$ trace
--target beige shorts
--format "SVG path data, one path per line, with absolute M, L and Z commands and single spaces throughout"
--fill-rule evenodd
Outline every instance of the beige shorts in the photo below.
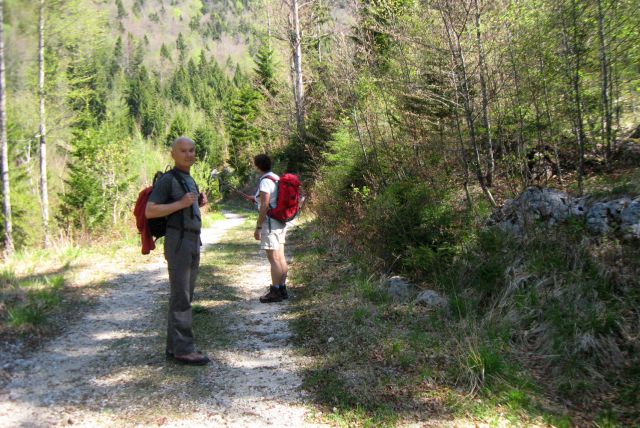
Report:
M 277 250 L 281 248 L 281 246 L 285 244 L 285 240 L 287 229 L 287 224 L 271 219 L 266 219 L 262 225 L 261 234 L 260 249 L 267 250 Z M 269 228 L 269 221 L 271 224 L 271 228 Z

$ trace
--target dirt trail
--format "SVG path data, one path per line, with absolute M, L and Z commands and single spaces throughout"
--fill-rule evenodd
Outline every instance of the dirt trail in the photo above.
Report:
M 314 426 L 307 422 L 309 413 L 298 372 L 303 360 L 293 355 L 288 345 L 291 335 L 286 322 L 286 304 L 262 305 L 256 299 L 264 291 L 269 269 L 266 258 L 257 252 L 247 260 L 240 260 L 243 274 L 232 284 L 227 284 L 239 298 L 228 305 L 225 324 L 231 343 L 220 347 L 205 347 L 213 362 L 205 367 L 187 367 L 165 362 L 162 335 L 166 323 L 165 314 L 168 284 L 165 264 L 160 250 L 134 272 L 121 273 L 112 282 L 112 287 L 84 317 L 70 326 L 64 334 L 27 359 L 0 363 L 12 366 L 13 378 L 0 393 L 0 427 L 79 426 L 296 426 Z M 244 218 L 227 213 L 226 219 L 203 231 L 203 251 L 216 251 L 214 246 L 227 231 L 243 223 Z

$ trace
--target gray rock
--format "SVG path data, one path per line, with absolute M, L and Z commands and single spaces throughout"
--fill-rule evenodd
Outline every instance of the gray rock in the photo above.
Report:
M 444 297 L 440 295 L 440 294 L 433 290 L 424 290 L 418 294 L 415 300 L 416 303 L 425 306 L 432 308 L 441 307 L 445 307 L 449 301 Z
M 627 139 L 629 140 L 622 141 L 618 146 L 616 155 L 620 160 L 623 163 L 627 165 L 636 165 L 640 164 L 640 142 L 637 140 Z M 635 137 L 636 139 L 640 138 L 640 137 Z
M 621 211 L 620 215 L 621 225 L 620 230 L 625 239 L 631 239 L 633 238 L 640 239 L 640 197 L 633 200 Z
M 640 233 L 636 233 L 640 227 L 640 204 L 637 197 L 635 201 L 627 197 L 623 197 L 609 201 L 605 201 L 594 203 L 587 213 L 587 226 L 593 233 L 604 234 L 609 233 L 613 231 L 620 230 L 626 239 L 640 237 Z
M 403 302 L 409 299 L 411 292 L 412 286 L 404 277 L 400 276 L 393 276 L 386 281 L 385 284 L 387 292 L 394 301 L 398 301 Z
M 588 229 L 595 233 L 601 234 L 605 234 L 609 232 L 610 228 L 608 216 L 608 209 L 606 203 L 601 202 L 595 204 L 591 207 L 586 215 L 586 220 Z
M 588 228 L 591 232 L 596 234 L 619 233 L 623 239 L 640 239 L 640 196 L 633 199 L 626 197 L 598 201 L 588 197 L 573 198 L 563 192 L 553 189 L 546 189 L 535 187 L 529 187 L 517 199 L 505 201 L 504 205 L 493 213 L 487 222 L 488 226 L 495 226 L 506 232 L 512 233 L 516 235 L 523 235 L 528 226 L 536 222 L 543 222 L 548 225 L 552 225 L 566 221 L 570 217 L 584 217 Z
M 568 217 L 572 215 L 574 209 L 579 211 L 579 208 L 573 206 L 571 197 L 565 193 L 558 190 L 549 188 L 529 187 L 515 200 L 507 200 L 504 205 L 491 216 L 488 222 L 489 225 L 494 225 L 507 232 L 511 232 L 517 234 L 522 234 L 525 228 L 537 221 L 543 221 L 551 225 L 559 223 L 563 221 Z

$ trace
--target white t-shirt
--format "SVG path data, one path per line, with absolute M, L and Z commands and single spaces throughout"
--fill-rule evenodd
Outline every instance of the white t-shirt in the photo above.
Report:
M 273 208 L 277 205 L 278 187 L 274 181 L 268 178 L 264 178 L 267 176 L 272 176 L 275 180 L 279 180 L 281 178 L 273 172 L 269 172 L 260 177 L 259 186 L 257 190 L 255 196 L 255 200 L 259 211 L 260 207 L 260 192 L 264 192 L 270 195 L 270 207 Z

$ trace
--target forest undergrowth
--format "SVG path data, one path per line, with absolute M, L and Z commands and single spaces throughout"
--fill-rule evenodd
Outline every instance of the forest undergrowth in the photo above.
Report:
M 337 424 L 363 426 L 394 425 L 403 421 L 458 421 L 468 419 L 501 426 L 633 426 L 640 422 L 640 372 L 637 307 L 640 303 L 640 247 L 637 242 L 590 236 L 583 221 L 574 221 L 552 228 L 540 225 L 520 239 L 482 226 L 483 214 L 474 214 L 444 198 L 439 200 L 425 184 L 413 183 L 398 187 L 362 208 L 364 219 L 355 208 L 337 228 L 325 209 L 294 237 L 296 259 L 293 281 L 300 295 L 294 307 L 299 316 L 294 324 L 305 353 L 318 357 L 317 364 L 306 375 L 306 382 Z M 394 301 L 385 284 L 386 277 L 401 273 L 415 284 L 414 294 L 429 288 L 448 297 L 445 308 L 428 308 L 415 303 Z M 616 174 L 592 176 L 586 183 L 590 192 L 601 196 L 639 193 L 636 169 Z

